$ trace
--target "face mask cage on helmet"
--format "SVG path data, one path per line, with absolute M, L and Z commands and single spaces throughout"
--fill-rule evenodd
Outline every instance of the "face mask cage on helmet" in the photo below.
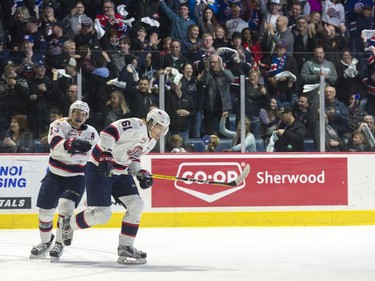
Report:
M 77 101 L 72 104 L 71 105 L 69 109 L 69 117 L 71 117 L 74 110 L 77 109 L 83 111 L 87 114 L 87 120 L 89 117 L 89 111 L 90 111 L 89 107 L 87 103 L 82 101 Z
M 146 120 L 149 125 L 149 129 L 152 130 L 152 129 L 156 124 L 160 124 L 161 125 L 163 129 L 161 133 L 162 135 L 166 135 L 167 134 L 169 130 L 170 120 L 169 116 L 165 111 L 158 109 L 152 109 L 147 115 Z

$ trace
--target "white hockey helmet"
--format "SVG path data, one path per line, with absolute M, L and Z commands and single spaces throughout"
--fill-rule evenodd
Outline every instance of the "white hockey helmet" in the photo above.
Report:
M 71 117 L 74 110 L 76 109 L 84 111 L 87 115 L 87 120 L 89 117 L 89 113 L 90 109 L 87 103 L 79 100 L 78 100 L 71 104 L 71 105 L 69 109 L 69 117 Z
M 151 130 L 154 125 L 158 124 L 162 125 L 165 129 L 163 132 L 163 135 L 166 135 L 168 133 L 170 122 L 170 118 L 168 114 L 164 110 L 158 109 L 152 109 L 147 115 L 146 119 L 147 123 L 151 123 Z

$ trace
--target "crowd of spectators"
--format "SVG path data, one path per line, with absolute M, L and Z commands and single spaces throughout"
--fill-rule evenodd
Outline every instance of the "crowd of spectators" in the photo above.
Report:
M 2 0 L 0 4 L 0 137 L 0 152 L 31 152 L 30 140 L 44 140 L 54 116 L 67 116 L 70 104 L 79 99 L 86 101 L 91 109 L 89 123 L 99 131 L 115 120 L 128 117 L 145 118 L 150 108 L 159 106 L 159 88 L 165 86 L 165 109 L 171 117 L 170 135 L 182 137 L 181 148 L 192 139 L 215 135 L 233 138 L 233 147 L 228 150 L 238 150 L 240 130 L 240 75 L 245 76 L 246 151 L 256 151 L 255 141 L 261 139 L 267 142 L 275 140 L 275 151 L 302 151 L 304 138 L 314 139 L 315 147 L 319 149 L 319 84 L 323 75 L 326 85 L 325 94 L 326 129 L 326 151 L 369 151 L 373 149 L 375 102 L 375 21 L 373 0 L 185 0 Z M 160 77 L 163 73 L 166 77 L 165 85 L 160 85 Z M 235 124 L 231 126 L 229 116 L 235 116 Z M 299 128 L 298 135 L 290 128 Z

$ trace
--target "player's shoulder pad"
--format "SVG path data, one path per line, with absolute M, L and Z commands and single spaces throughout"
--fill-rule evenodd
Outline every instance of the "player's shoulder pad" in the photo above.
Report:
M 70 125 L 67 121 L 68 117 L 64 117 L 57 119 L 50 124 L 53 126 L 70 126 Z
M 146 126 L 146 124 L 144 120 L 137 118 L 130 118 L 126 120 L 129 120 L 131 125 L 134 129 L 138 129 Z
M 96 128 L 91 125 L 85 124 L 86 128 L 84 129 L 87 129 L 91 131 L 95 130 L 96 131 L 97 131 Z
M 134 128 L 146 128 L 146 121 L 142 120 L 144 119 L 134 118 L 129 118 L 132 119 L 132 125 L 134 125 Z

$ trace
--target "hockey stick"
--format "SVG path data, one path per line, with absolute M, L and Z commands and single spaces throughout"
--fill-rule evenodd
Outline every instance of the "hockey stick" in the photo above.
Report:
M 204 180 L 191 178 L 175 177 L 177 176 L 166 175 L 154 174 L 150 175 L 151 177 L 156 179 L 171 180 L 176 180 L 194 182 L 205 184 L 219 185 L 224 186 L 236 186 L 238 185 L 249 175 L 250 171 L 250 166 L 248 163 L 244 168 L 240 175 L 234 180 L 230 182 L 220 182 L 216 181 Z M 136 174 L 131 174 L 136 176 L 138 175 Z

